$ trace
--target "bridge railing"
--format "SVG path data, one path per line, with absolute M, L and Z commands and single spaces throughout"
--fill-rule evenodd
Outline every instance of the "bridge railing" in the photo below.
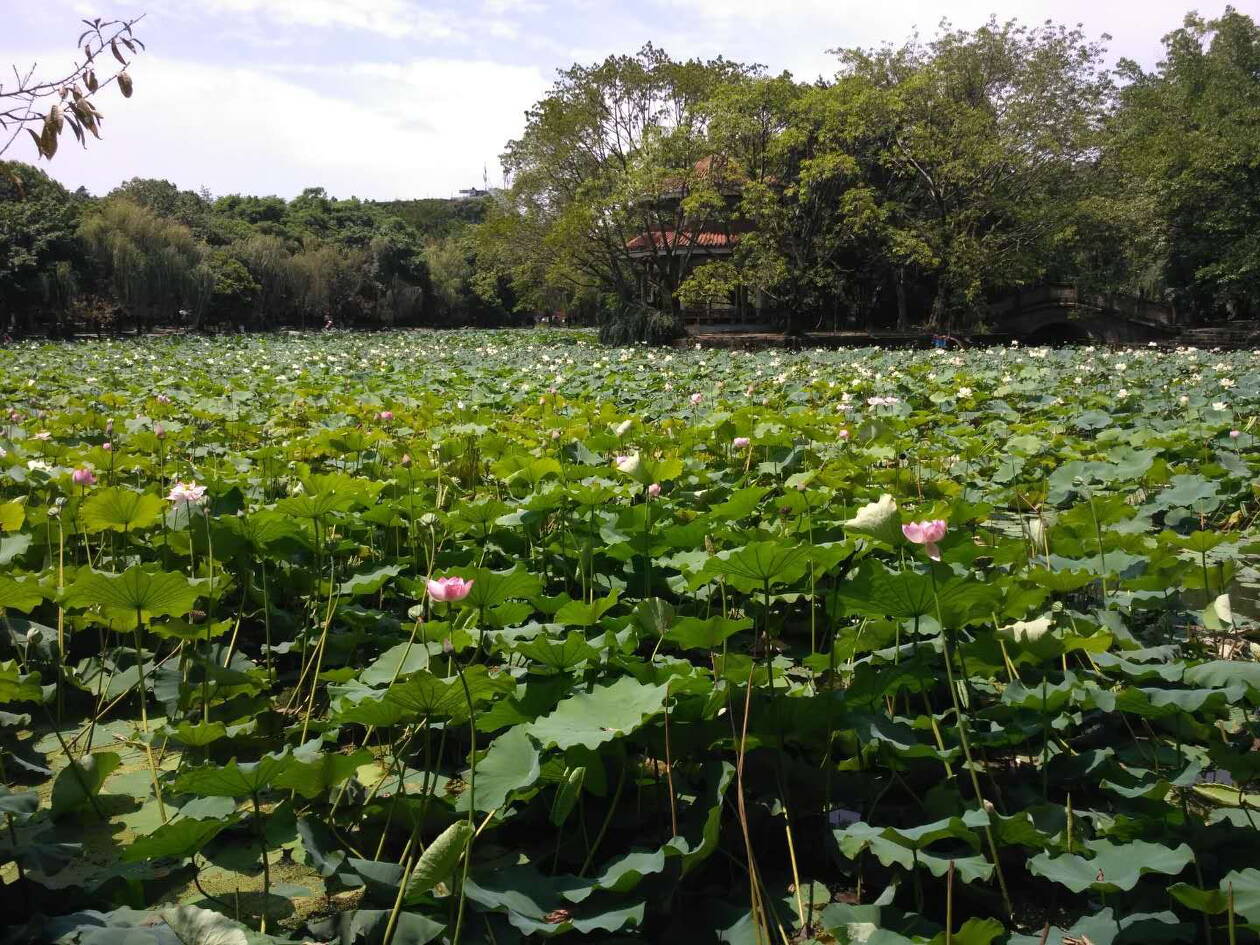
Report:
M 990 316 L 995 319 L 1012 318 L 1031 311 L 1048 307 L 1076 308 L 1088 310 L 1092 313 L 1114 314 L 1134 320 L 1171 327 L 1176 324 L 1176 311 L 1170 304 L 1121 294 L 1081 293 L 1074 284 L 1044 284 L 1020 289 L 989 306 Z

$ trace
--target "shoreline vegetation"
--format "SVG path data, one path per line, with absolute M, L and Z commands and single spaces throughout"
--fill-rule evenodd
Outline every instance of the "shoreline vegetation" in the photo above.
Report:
M 607 342 L 670 341 L 688 324 L 750 324 L 791 336 L 814 331 L 992 331 L 991 305 L 1024 288 L 1050 284 L 1164 309 L 1178 327 L 1248 323 L 1260 316 L 1260 185 L 1254 172 L 1260 136 L 1260 29 L 1252 18 L 1229 7 L 1214 21 L 1191 14 L 1164 38 L 1164 57 L 1149 71 L 1128 60 L 1111 67 L 1104 43 L 1079 28 L 992 20 L 972 30 L 942 27 L 934 36 L 871 49 L 836 49 L 835 74 L 811 83 L 727 59 L 678 61 L 656 47 L 562 70 L 550 92 L 527 113 L 523 134 L 504 145 L 505 185 L 456 199 L 374 201 L 336 198 L 313 186 L 294 198 L 198 193 L 161 180 L 132 179 L 100 198 L 66 189 L 29 164 L 0 163 L 0 309 L 8 335 L 66 335 L 96 329 L 315 327 L 502 326 L 545 318 L 598 327 Z

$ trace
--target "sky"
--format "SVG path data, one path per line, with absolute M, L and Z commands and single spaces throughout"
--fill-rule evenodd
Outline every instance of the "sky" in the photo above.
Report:
M 1091 37 L 1109 33 L 1111 58 L 1130 57 L 1150 68 L 1161 58 L 1161 36 L 1178 26 L 1189 8 L 1214 17 L 1225 5 L 1216 0 L 948 0 L 370 0 L 0 0 L 0 67 L 37 65 L 49 74 L 72 63 L 81 17 L 127 17 L 146 14 L 136 30 L 148 47 L 130 69 L 136 92 L 127 101 L 111 86 L 96 103 L 105 116 L 102 139 L 83 150 L 67 134 L 53 162 L 38 161 L 32 143 L 23 136 L 4 157 L 39 164 L 62 183 L 101 195 L 130 177 L 157 177 L 214 194 L 249 193 L 292 197 L 308 186 L 321 186 L 335 196 L 380 199 L 451 196 L 463 188 L 502 184 L 499 154 L 524 128 L 524 112 L 551 87 L 558 69 L 636 50 L 649 40 L 679 58 L 724 56 L 812 80 L 835 71 L 828 49 L 903 41 L 915 31 L 930 36 L 944 16 L 956 27 L 974 28 L 993 14 L 1034 24 L 1049 19 L 1083 27 Z M 1260 0 L 1235 0 L 1235 9 L 1260 17 Z

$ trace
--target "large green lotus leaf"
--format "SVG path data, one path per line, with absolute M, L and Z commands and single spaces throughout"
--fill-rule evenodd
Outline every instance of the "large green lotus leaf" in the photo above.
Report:
M 208 723 L 203 721 L 195 723 L 184 721 L 175 726 L 168 726 L 166 731 L 167 735 L 176 741 L 191 747 L 203 747 L 225 737 L 228 729 L 224 723 L 217 721 Z
M 555 614 L 553 619 L 557 623 L 564 625 L 573 625 L 587 627 L 595 625 L 604 614 L 616 605 L 620 591 L 614 590 L 602 598 L 597 598 L 591 602 L 579 601 L 570 601 L 564 604 Z
M 74 760 L 59 772 L 52 788 L 51 807 L 53 817 L 58 819 L 77 814 L 92 803 L 92 799 L 99 794 L 107 777 L 122 764 L 121 757 L 115 752 L 96 752 Z
M 486 753 L 477 764 L 475 783 L 475 810 L 485 812 L 493 811 L 502 807 L 513 793 L 533 786 L 540 777 L 540 764 L 539 753 L 524 726 L 517 725 L 494 740 Z M 470 791 L 465 791 L 458 797 L 456 811 L 468 811 Z
M 180 945 L 250 945 L 258 940 L 258 936 L 248 932 L 242 925 L 215 911 L 188 905 L 180 905 L 162 912 L 161 916 L 174 934 Z
M 371 571 L 354 575 L 339 585 L 336 592 L 341 595 L 354 596 L 376 593 L 391 579 L 401 573 L 405 569 L 400 565 L 386 565 Z
M 175 780 L 174 789 L 177 793 L 188 793 L 200 796 L 235 797 L 245 797 L 259 793 L 271 786 L 276 776 L 288 767 L 300 764 L 291 756 L 266 755 L 256 763 L 242 763 L 232 760 L 225 764 L 210 764 L 187 769 Z
M 276 503 L 275 511 L 288 517 L 315 520 L 322 519 L 335 512 L 348 511 L 355 503 L 355 497 L 348 493 L 333 491 L 311 493 L 306 492 L 285 498 Z
M 239 816 L 234 814 L 222 819 L 195 819 L 181 817 L 164 824 L 148 835 L 136 837 L 123 852 L 123 860 L 129 862 L 138 862 L 164 857 L 183 858 L 191 856 L 199 851 L 223 830 L 237 822 Z
M 474 582 L 469 594 L 462 602 L 464 606 L 481 609 L 496 606 L 510 600 L 534 598 L 542 592 L 543 584 L 541 578 L 527 571 L 522 564 L 513 569 L 504 571 L 494 571 L 484 568 L 457 568 L 459 576 Z
M 13 793 L 8 787 L 0 785 L 0 814 L 23 815 L 33 813 L 39 808 L 39 795 L 33 791 Z
M 659 636 L 665 634 L 675 619 L 675 609 L 673 605 L 660 598 L 653 597 L 641 600 L 636 606 L 634 612 L 634 623 L 650 636 Z
M 1167 488 L 1156 497 L 1153 504 L 1157 509 L 1188 508 L 1199 513 L 1210 513 L 1218 507 L 1222 500 L 1216 484 L 1199 474 L 1180 474 L 1172 477 Z
M 1078 589 L 1092 583 L 1097 580 L 1096 576 L 1088 571 L 1066 570 L 1051 570 L 1045 567 L 1039 566 L 1028 570 L 1023 576 L 1026 580 L 1057 593 L 1067 593 Z
M 30 577 L 15 579 L 5 576 L 0 576 L 0 612 L 7 610 L 16 610 L 27 614 L 44 599 L 44 593 L 35 579 Z
M 473 838 L 474 828 L 465 820 L 461 819 L 452 824 L 430 843 L 419 859 L 408 881 L 405 902 L 415 902 L 422 895 L 450 878 Z
M 589 643 L 583 634 L 577 631 L 571 631 L 564 639 L 557 639 L 544 632 L 527 641 L 517 645 L 514 649 L 516 653 L 529 659 L 535 663 L 557 672 L 567 672 L 584 662 L 597 656 L 599 651 Z
M 569 876 L 545 877 L 530 865 L 519 865 L 473 876 L 465 888 L 469 899 L 485 910 L 505 913 L 512 926 L 529 936 L 549 937 L 575 930 L 586 935 L 595 931 L 612 932 L 641 924 L 644 916 L 644 903 L 640 900 L 630 900 L 624 894 L 596 893 L 588 897 L 583 895 L 592 885 L 592 881 Z M 557 920 L 561 908 L 564 917 Z
M 483 500 L 464 503 L 454 512 L 454 517 L 457 521 L 466 525 L 471 530 L 479 532 L 505 515 L 512 511 L 512 507 L 497 499 L 492 498 Z
M 1184 536 L 1170 530 L 1165 530 L 1156 537 L 1161 543 L 1198 554 L 1204 554 L 1231 540 L 1230 534 L 1223 532 L 1206 531 L 1196 530 L 1189 534 Z
M 20 500 L 0 503 L 0 531 L 9 532 L 18 531 L 25 519 L 25 506 Z
M 699 839 L 694 843 L 684 837 L 674 837 L 666 845 L 681 854 L 683 876 L 699 865 L 717 849 L 721 825 L 722 807 L 726 793 L 735 776 L 735 767 L 732 763 L 711 761 L 703 763 L 701 771 L 704 787 L 692 803 L 688 816 L 699 815 L 700 819 Z M 684 825 L 683 830 L 689 832 L 691 828 Z
M 642 456 L 638 478 L 645 483 L 655 482 L 660 483 L 669 482 L 678 478 L 683 473 L 683 462 L 676 458 L 665 458 L 657 459 L 652 457 Z
M 28 534 L 17 534 L 0 536 L 0 565 L 7 565 L 27 551 L 32 545 L 32 536 Z
M 364 688 L 345 693 L 332 700 L 329 713 L 330 720 L 341 723 L 351 723 L 382 728 L 390 727 L 414 716 L 405 706 L 388 700 L 388 690 L 376 690 Z
M 1236 660 L 1216 660 L 1199 664 L 1186 670 L 1183 681 L 1188 685 L 1199 686 L 1231 690 L 1239 694 L 1245 687 L 1260 693 L 1260 662 Z M 1236 699 L 1237 695 L 1230 698 Z
M 890 718 L 885 714 L 851 713 L 846 720 L 860 741 L 868 743 L 877 743 L 900 757 L 909 758 L 937 758 L 945 762 L 960 756 L 961 748 L 948 748 L 943 752 L 934 745 L 920 739 L 919 734 L 903 720 Z M 912 668 L 910 674 L 915 675 Z
M 1223 876 L 1217 889 L 1202 889 L 1183 883 L 1171 885 L 1168 891 L 1185 905 L 1197 911 L 1213 914 L 1225 912 L 1229 907 L 1229 898 L 1232 890 L 1234 912 L 1250 923 L 1260 923 L 1260 868 L 1248 868 L 1241 870 L 1235 870 Z
M 1056 713 L 1071 702 L 1077 683 L 1075 678 L 1067 678 L 1060 682 L 1052 684 L 1025 686 L 1018 680 L 1014 680 L 1006 686 L 1001 698 L 1002 702 L 1013 707 L 1040 712 Z
M 65 592 L 65 603 L 73 607 L 100 606 L 122 618 L 136 619 L 137 615 L 146 620 L 154 616 L 183 616 L 188 612 L 201 594 L 205 582 L 191 580 L 179 572 L 146 571 L 139 565 L 134 565 L 120 574 L 91 571 L 81 575 Z
M 775 541 L 758 541 L 729 551 L 721 552 L 709 558 L 704 570 L 707 575 L 724 577 L 737 588 L 747 591 L 761 590 L 767 585 L 771 586 L 795 581 L 804 574 L 809 560 L 805 550 L 800 544 Z
M 854 516 L 843 523 L 848 532 L 872 538 L 890 546 L 895 546 L 903 540 L 901 528 L 901 516 L 896 500 L 890 495 L 884 494 L 875 502 L 867 504 L 859 508 Z
M 1042 852 L 1029 860 L 1028 868 L 1031 873 L 1061 884 L 1078 893 L 1088 889 L 1103 893 L 1132 890 L 1142 876 L 1149 873 L 1177 875 L 1194 859 L 1192 849 L 1184 843 L 1174 848 L 1139 840 L 1116 844 L 1106 839 L 1097 839 L 1083 844 L 1094 856 L 1088 858 L 1075 854 L 1048 855 Z
M 724 641 L 737 632 L 749 629 L 753 626 L 753 621 L 748 618 L 733 619 L 717 615 L 706 619 L 695 617 L 683 617 L 664 635 L 666 639 L 686 649 L 698 649 L 705 650 L 720 647 Z
M 948 857 L 926 852 L 913 844 L 904 842 L 903 838 L 889 828 L 883 828 L 860 822 L 832 832 L 842 853 L 853 860 L 864 850 L 868 850 L 886 866 L 897 865 L 907 870 L 926 868 L 936 877 L 944 876 L 953 864 L 957 877 L 966 883 L 989 879 L 994 867 L 980 855 Z M 964 825 L 960 829 L 974 836 Z M 961 818 L 953 818 L 961 823 Z
M 997 590 L 988 584 L 954 576 L 935 580 L 929 572 L 907 569 L 892 571 L 877 561 L 867 560 L 836 592 L 848 612 L 860 615 L 904 620 L 937 615 L 937 605 L 947 626 L 961 625 L 974 615 L 988 616 L 999 597 Z
M 562 700 L 553 712 L 529 725 L 530 734 L 543 745 L 565 749 L 579 745 L 592 748 L 637 730 L 646 720 L 662 710 L 668 686 L 643 684 L 631 676 L 623 676 L 613 682 L 599 685 L 589 692 L 581 692 Z
M 726 501 L 713 505 L 708 512 L 708 518 L 718 522 L 733 522 L 752 514 L 756 509 L 765 495 L 771 491 L 769 487 L 759 486 L 748 486 L 737 490 Z
M 1177 915 L 1169 911 L 1158 913 L 1133 913 L 1117 917 L 1111 908 L 1106 908 L 1093 915 L 1083 917 L 1067 929 L 1052 928 L 1048 937 L 1040 931 L 1032 934 L 1012 934 L 1006 945 L 1044 945 L 1061 942 L 1088 942 L 1094 945 L 1159 945 L 1194 941 L 1195 928 L 1178 920 Z
M 928 945 L 985 945 L 991 945 L 997 939 L 1005 934 L 1006 930 L 1000 921 L 990 918 L 984 919 L 970 918 L 948 938 L 946 932 L 942 931 L 932 938 Z
M 960 816 L 949 817 L 916 827 L 880 827 L 860 822 L 833 832 L 840 849 L 848 857 L 853 858 L 867 845 L 872 837 L 883 837 L 911 850 L 923 850 L 942 839 L 953 838 L 961 840 L 974 849 L 979 851 L 980 841 L 976 832 L 989 824 L 989 815 L 983 811 L 971 810 Z
M 484 665 L 475 665 L 463 671 L 468 690 L 467 695 L 459 676 L 440 678 L 425 669 L 391 686 L 384 697 L 384 701 L 404 709 L 407 717 L 436 719 L 447 718 L 455 722 L 467 720 L 469 711 L 467 698 L 471 697 L 474 708 L 504 694 L 513 694 L 516 683 L 508 673 L 502 672 L 492 675 Z
M 262 549 L 283 538 L 298 538 L 302 533 L 291 517 L 273 509 L 262 509 L 252 512 L 240 519 L 232 518 L 225 520 L 230 523 L 238 523 L 242 534 L 255 548 Z
M 285 765 L 272 778 L 271 787 L 292 790 L 308 800 L 318 797 L 353 775 L 358 768 L 370 762 L 373 756 L 367 749 L 359 749 L 349 754 L 319 750 L 315 747 L 303 746 L 292 751 L 291 755 L 285 759 Z
M 384 686 L 420 670 L 427 669 L 431 661 L 431 647 L 435 648 L 437 644 L 429 644 L 418 641 L 410 641 L 397 644 L 384 652 L 359 674 L 360 681 L 369 686 Z
M 26 701 L 43 702 L 43 690 L 40 686 L 40 673 L 22 674 L 15 659 L 0 663 L 0 703 Z
M 323 940 L 347 943 L 374 943 L 383 941 L 391 909 L 358 909 L 350 912 L 344 912 L 327 921 L 333 933 L 325 936 Z M 403 911 L 398 915 L 391 945 L 426 945 L 441 936 L 446 930 L 446 925 L 414 911 Z
M 164 505 L 163 500 L 155 494 L 138 492 L 121 486 L 103 488 L 95 492 L 84 501 L 80 509 L 80 516 L 87 530 L 92 533 L 108 530 L 123 532 L 146 528 L 160 521 Z

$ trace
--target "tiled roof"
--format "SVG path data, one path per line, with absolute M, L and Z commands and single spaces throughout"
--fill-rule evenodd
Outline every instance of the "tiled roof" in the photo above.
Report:
M 738 242 L 738 235 L 717 231 L 702 231 L 698 233 L 668 229 L 651 233 L 643 233 L 629 240 L 626 245 L 630 251 L 645 251 L 658 250 L 667 247 L 671 249 L 701 247 L 709 249 L 730 249 Z

